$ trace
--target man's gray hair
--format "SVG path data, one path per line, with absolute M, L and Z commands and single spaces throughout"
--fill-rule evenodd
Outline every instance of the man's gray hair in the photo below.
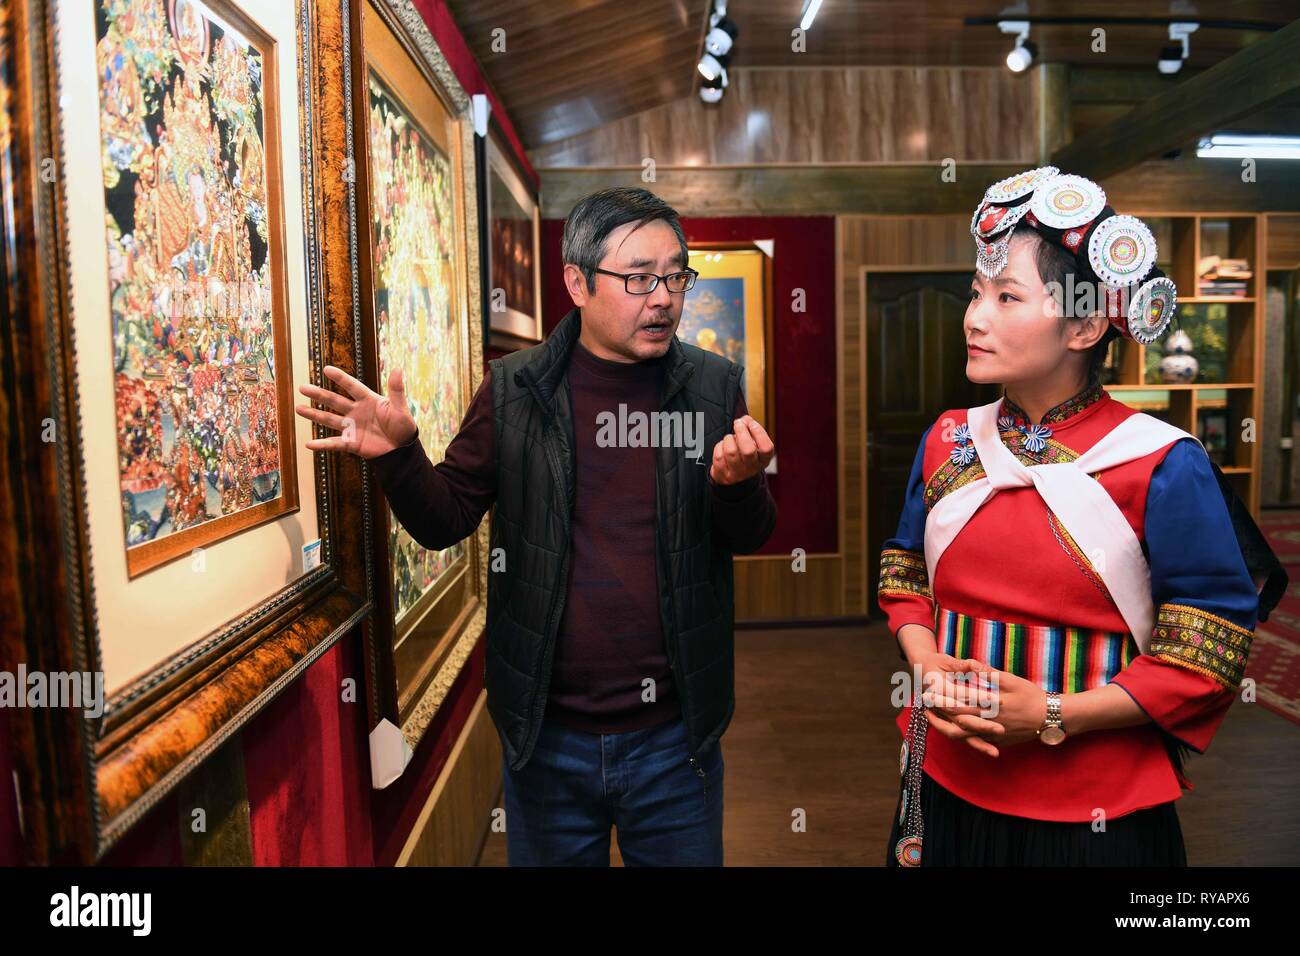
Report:
M 586 278 L 589 292 L 594 294 L 596 270 L 604 256 L 606 239 L 613 230 L 629 222 L 637 222 L 639 226 L 659 219 L 671 226 L 679 241 L 682 267 L 686 267 L 689 255 L 686 240 L 675 209 L 646 189 L 635 187 L 613 187 L 586 196 L 576 204 L 565 221 L 562 246 L 563 263 L 576 265 Z

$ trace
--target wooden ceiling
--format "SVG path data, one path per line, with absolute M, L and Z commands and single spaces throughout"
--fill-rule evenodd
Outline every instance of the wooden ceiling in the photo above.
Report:
M 1300 2 L 1288 0 L 1182 3 L 1196 13 L 1171 13 L 1179 4 L 1164 0 L 1037 0 L 1016 4 L 987 0 L 826 0 L 806 36 L 806 53 L 791 52 L 790 32 L 798 23 L 803 0 L 732 1 L 727 13 L 740 29 L 733 66 L 937 65 L 990 66 L 1003 64 L 1015 38 L 1000 33 L 995 23 L 968 25 L 967 19 L 1098 18 L 1169 18 L 1174 15 L 1189 20 L 1232 20 L 1265 28 L 1281 26 L 1300 17 Z M 1155 66 L 1161 47 L 1168 43 L 1168 24 L 1114 23 L 1034 24 L 1029 37 L 1038 47 L 1038 61 L 1087 66 Z M 1203 69 L 1235 53 L 1263 35 L 1262 31 L 1204 27 L 1191 36 L 1189 66 Z M 1106 30 L 1106 53 L 1092 52 L 1092 30 L 1099 25 Z
M 448 8 L 508 111 L 526 146 L 532 149 L 692 94 L 710 0 L 447 0 Z M 1011 5 L 994 0 L 825 0 L 802 53 L 791 51 L 791 31 L 798 23 L 803 0 L 730 0 L 728 14 L 739 26 L 732 67 L 815 67 L 890 65 L 1000 66 L 1014 43 L 992 23 L 970 25 L 969 18 L 1168 18 L 1181 0 L 1033 0 L 1016 5 L 1023 13 L 1002 13 Z M 1154 78 L 1160 48 L 1168 42 L 1166 24 L 1120 23 L 1034 24 L 1029 38 L 1038 46 L 1037 62 L 1061 62 L 1097 69 L 1149 68 Z M 1187 72 L 1203 70 L 1249 46 L 1274 28 L 1300 18 L 1300 0 L 1242 0 L 1230 2 L 1188 4 L 1187 20 L 1232 20 L 1256 28 L 1240 30 L 1205 25 L 1191 37 Z M 1093 27 L 1106 29 L 1106 53 L 1091 50 Z M 493 30 L 505 30 L 506 51 L 493 52 Z
M 708 6 L 706 0 L 447 0 L 447 7 L 529 149 L 693 93 Z M 493 51 L 493 30 L 505 30 L 505 52 Z

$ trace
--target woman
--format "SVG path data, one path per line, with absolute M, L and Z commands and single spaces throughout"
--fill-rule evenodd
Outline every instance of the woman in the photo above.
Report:
M 1181 749 L 1203 751 L 1219 726 L 1242 678 L 1260 601 L 1210 463 L 1195 437 L 1111 399 L 1097 378 L 1110 340 L 1121 335 L 1149 344 L 1165 332 L 1175 308 L 1175 285 L 1155 267 L 1156 241 L 1139 219 L 1115 214 L 1096 183 L 1043 166 L 990 186 L 972 221 L 978 260 L 964 323 L 970 380 L 1004 385 L 1004 398 L 986 407 L 945 411 L 920 441 L 897 534 L 882 551 L 879 599 L 911 671 L 922 680 L 897 722 L 904 733 L 902 790 L 888 855 L 898 865 L 1184 865 L 1187 860 L 1174 802 L 1189 785 L 1181 772 Z

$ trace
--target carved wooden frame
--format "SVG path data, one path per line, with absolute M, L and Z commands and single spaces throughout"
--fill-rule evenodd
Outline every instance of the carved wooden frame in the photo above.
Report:
M 0 471 L 0 617 L 6 622 L 0 652 L 4 666 L 51 672 L 98 671 L 100 650 L 90 559 L 68 279 L 66 197 L 60 177 L 42 178 L 42 157 L 62 165 L 54 14 L 62 0 L 14 0 L 0 8 L 0 265 L 0 374 L 5 382 L 0 417 L 6 463 Z M 254 607 L 231 609 L 237 616 L 113 694 L 98 719 L 70 707 L 14 711 L 19 789 L 28 857 L 33 862 L 91 862 L 371 609 L 370 494 L 364 464 L 352 457 L 316 454 L 314 468 L 321 547 L 321 563 Z M 321 368 L 326 363 L 357 371 L 361 365 L 351 176 L 350 104 L 342 78 L 348 76 L 347 0 L 296 0 L 296 70 L 283 72 L 297 79 L 311 379 L 324 386 Z M 42 426 L 50 421 L 67 440 L 42 442 Z
M 414 751 L 486 630 L 488 523 L 485 519 L 467 541 L 467 565 L 454 593 L 449 590 L 421 610 L 413 626 L 397 624 L 391 598 L 386 507 L 376 481 L 372 490 L 376 505 L 375 561 L 384 585 L 376 593 L 374 612 L 366 626 L 369 724 L 372 731 L 384 719 L 399 728 L 407 745 Z M 483 332 L 475 143 L 471 101 L 411 0 L 353 0 L 350 23 L 352 56 L 349 86 L 355 135 L 357 194 L 369 196 L 367 68 L 362 17 L 377 13 L 376 29 L 386 29 L 402 48 L 447 112 L 455 118 L 456 155 L 449 158 L 463 180 L 457 201 L 461 260 L 456 307 L 463 310 L 468 385 L 464 397 L 467 406 L 483 379 Z M 358 219 L 364 382 L 382 392 L 386 384 L 378 382 L 378 346 L 371 297 L 369 224 Z M 402 675 L 411 668 L 397 659 L 398 639 L 426 641 L 427 647 L 409 680 Z M 464 602 L 451 600 L 463 592 Z

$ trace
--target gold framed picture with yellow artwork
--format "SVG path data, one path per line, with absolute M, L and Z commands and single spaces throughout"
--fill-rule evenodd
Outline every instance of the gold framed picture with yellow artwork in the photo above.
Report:
M 359 0 L 353 8 L 351 93 L 356 136 L 357 228 L 365 380 L 382 392 L 393 368 L 402 368 L 405 390 L 426 451 L 436 463 L 457 431 L 483 373 L 476 179 L 471 104 L 418 12 L 409 0 Z M 437 551 L 422 547 L 398 523 L 376 483 L 377 527 L 375 556 L 380 576 L 375 612 L 367 626 L 367 651 L 374 680 L 369 688 L 372 750 L 383 745 L 375 730 L 384 720 L 397 727 L 413 752 L 483 632 L 486 620 L 486 522 L 466 540 Z M 374 783 L 385 787 L 401 769 L 390 761 L 379 761 L 391 769 Z
M 774 369 L 771 362 L 772 318 L 772 243 L 761 241 L 690 243 L 689 248 L 689 266 L 700 273 L 694 286 L 686 295 L 677 335 L 684 341 L 723 356 L 744 367 L 743 388 L 749 412 L 774 439 Z

